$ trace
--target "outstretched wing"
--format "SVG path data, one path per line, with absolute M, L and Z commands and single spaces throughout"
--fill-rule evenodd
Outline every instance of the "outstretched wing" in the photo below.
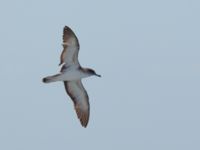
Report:
M 78 81 L 65 81 L 64 83 L 66 91 L 71 98 L 74 103 L 74 107 L 76 111 L 78 117 L 82 125 L 82 126 L 86 127 L 88 123 L 89 119 L 90 108 L 89 103 L 89 98 L 87 93 L 82 84 L 81 80 L 76 80 Z
M 63 49 L 62 53 L 60 57 L 60 62 L 59 66 L 60 65 L 64 63 L 68 66 L 75 64 L 79 64 L 78 60 L 79 44 L 78 40 L 75 34 L 69 27 L 65 26 L 63 30 Z

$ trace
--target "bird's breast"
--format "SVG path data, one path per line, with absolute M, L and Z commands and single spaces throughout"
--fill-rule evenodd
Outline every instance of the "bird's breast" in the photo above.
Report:
M 65 81 L 79 80 L 83 78 L 89 77 L 89 75 L 77 69 L 68 69 L 64 72 L 63 73 L 64 82 Z

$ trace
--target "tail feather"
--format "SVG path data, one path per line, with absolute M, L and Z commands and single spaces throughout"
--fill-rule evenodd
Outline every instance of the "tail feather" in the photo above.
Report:
M 51 81 L 52 80 L 48 77 L 46 77 L 41 80 L 45 83 L 50 83 Z
M 54 82 L 59 81 L 58 76 L 59 78 L 60 74 L 56 74 L 58 75 L 49 76 L 42 79 L 43 82 L 46 83 Z

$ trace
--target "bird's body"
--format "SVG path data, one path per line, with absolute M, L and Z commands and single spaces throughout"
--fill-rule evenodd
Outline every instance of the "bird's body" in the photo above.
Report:
M 60 58 L 60 64 L 58 65 L 62 65 L 61 71 L 58 74 L 50 76 L 43 78 L 43 82 L 46 83 L 54 82 L 59 81 L 63 81 L 66 91 L 71 98 L 74 103 L 74 106 L 77 113 L 78 118 L 79 118 L 82 125 L 82 126 L 86 127 L 88 123 L 89 119 L 89 109 L 90 111 L 89 102 L 89 98 L 87 93 L 82 84 L 81 79 L 84 78 L 94 75 L 100 77 L 100 75 L 96 74 L 94 70 L 87 68 L 82 68 L 79 63 L 78 59 L 79 45 L 78 39 L 74 33 L 69 27 L 65 26 L 64 28 L 63 35 L 63 48 L 64 48 Z
M 79 80 L 83 78 L 85 78 L 91 76 L 91 75 L 84 71 L 81 67 L 75 66 L 71 66 L 66 69 L 61 69 L 61 72 L 58 74 L 51 76 L 45 78 L 46 82 L 50 83 L 48 82 L 64 81 L 72 81 Z M 62 67 L 65 68 L 65 66 Z

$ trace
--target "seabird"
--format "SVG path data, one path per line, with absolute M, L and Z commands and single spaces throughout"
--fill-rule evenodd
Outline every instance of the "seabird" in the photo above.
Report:
M 93 70 L 93 69 L 81 67 L 78 60 L 78 56 L 79 48 L 80 48 L 78 39 L 73 31 L 67 26 L 65 26 L 63 30 L 63 49 L 62 53 L 60 57 L 60 64 L 58 65 L 62 65 L 60 72 L 58 74 L 50 76 L 43 78 L 43 82 L 46 83 L 54 82 L 58 81 L 62 81 L 64 82 L 64 86 L 67 93 L 71 98 L 74 104 L 74 107 L 76 111 L 78 117 L 80 121 L 82 126 L 85 127 L 87 126 L 89 119 L 90 110 L 89 99 L 88 95 L 81 81 L 82 78 L 84 78 L 95 75 L 95 76 L 100 77 L 102 76 L 98 74 Z

